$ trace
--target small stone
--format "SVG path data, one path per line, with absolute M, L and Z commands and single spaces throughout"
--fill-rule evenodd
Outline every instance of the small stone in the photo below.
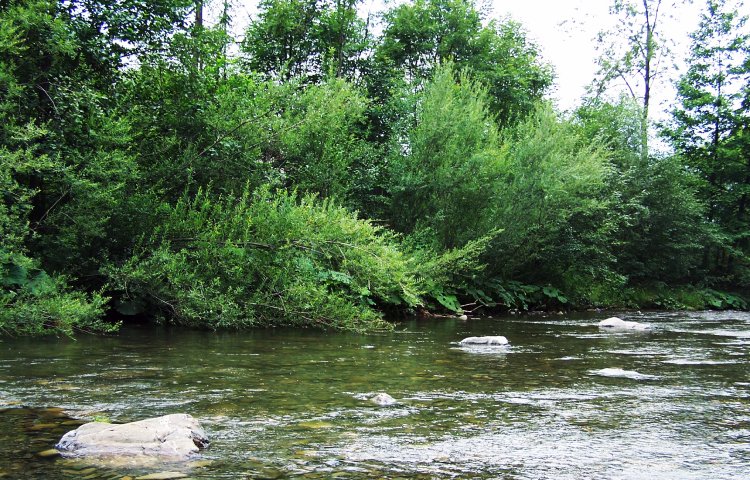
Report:
M 61 454 L 55 449 L 48 449 L 37 453 L 37 456 L 44 458 L 48 458 L 58 456 Z

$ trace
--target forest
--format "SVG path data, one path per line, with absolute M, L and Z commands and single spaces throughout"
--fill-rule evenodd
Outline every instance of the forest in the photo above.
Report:
M 363 16 L 357 0 L 262 0 L 246 30 L 234 32 L 236 10 L 229 0 L 212 2 L 213 17 L 201 0 L 2 0 L 0 12 L 0 335 L 113 332 L 124 322 L 139 320 L 204 329 L 292 326 L 365 332 L 393 327 L 387 320 L 395 315 L 602 308 L 745 309 L 750 286 L 750 37 L 743 11 L 732 0 L 700 0 L 702 12 L 683 70 L 674 75 L 677 97 L 665 121 L 654 122 L 653 88 L 670 52 L 663 24 L 671 21 L 666 0 L 612 0 L 610 10 L 620 30 L 600 34 L 599 72 L 576 110 L 560 112 L 548 98 L 556 76 L 521 23 L 494 18 L 473 0 L 417 0 L 388 4 L 379 15 Z M 622 94 L 611 94 L 614 83 L 628 86 Z

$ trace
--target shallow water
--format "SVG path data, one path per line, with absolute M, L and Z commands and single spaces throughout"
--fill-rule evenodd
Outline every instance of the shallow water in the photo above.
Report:
M 652 324 L 651 332 L 601 332 L 596 325 L 606 314 L 461 320 L 447 319 L 402 323 L 394 333 L 367 336 L 281 329 L 236 333 L 215 333 L 130 327 L 113 337 L 80 337 L 76 340 L 0 338 L 0 478 L 124 478 L 166 471 L 182 472 L 195 479 L 316 478 L 707 479 L 750 478 L 750 313 L 701 312 L 697 313 L 620 314 L 621 318 Z M 125 422 L 176 412 L 190 413 L 201 421 L 213 441 L 210 448 L 185 465 L 98 462 L 39 457 L 38 453 L 51 449 L 64 432 L 92 419 Z M 505 335 L 511 346 L 463 348 L 456 343 L 466 336 Z M 367 398 L 383 390 L 400 402 L 391 408 L 372 405 Z

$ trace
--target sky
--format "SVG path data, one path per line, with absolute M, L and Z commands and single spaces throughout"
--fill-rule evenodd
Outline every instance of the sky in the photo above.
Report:
M 528 37 L 537 43 L 545 61 L 553 66 L 556 76 L 556 82 L 550 96 L 561 110 L 569 110 L 577 106 L 596 72 L 596 62 L 597 54 L 595 38 L 598 32 L 611 27 L 614 23 L 609 13 L 610 0 L 477 0 L 478 5 L 486 4 L 490 9 L 490 18 L 502 19 L 508 17 L 520 22 L 527 29 Z M 704 0 L 694 0 L 693 4 L 666 11 L 674 17 L 664 21 L 665 33 L 676 42 L 673 49 L 677 58 L 686 56 L 689 44 L 688 34 L 696 28 L 700 9 Z M 674 90 L 668 80 L 656 89 L 652 105 L 654 113 L 665 112 L 674 100 Z M 257 12 L 257 0 L 234 0 L 237 12 L 234 17 L 236 28 L 248 24 L 248 18 Z M 364 16 L 368 12 L 375 13 L 384 10 L 384 0 L 362 0 L 360 11 Z M 667 72 L 666 77 L 677 78 L 678 72 Z M 404 0 L 387 0 L 389 7 Z M 672 0 L 665 0 L 664 4 L 671 4 Z

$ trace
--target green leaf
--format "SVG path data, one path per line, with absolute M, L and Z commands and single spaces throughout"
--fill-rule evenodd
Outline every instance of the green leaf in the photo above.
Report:
M 352 283 L 352 277 L 346 273 L 335 271 L 329 271 L 328 273 L 331 280 L 344 284 L 349 285 Z
M 449 310 L 456 312 L 462 312 L 461 306 L 456 296 L 451 294 L 437 293 L 434 297 L 442 306 Z
M 547 286 L 548 287 L 543 287 L 542 292 L 548 297 L 556 300 L 563 304 L 568 302 L 568 299 L 557 289 L 553 287 Z

